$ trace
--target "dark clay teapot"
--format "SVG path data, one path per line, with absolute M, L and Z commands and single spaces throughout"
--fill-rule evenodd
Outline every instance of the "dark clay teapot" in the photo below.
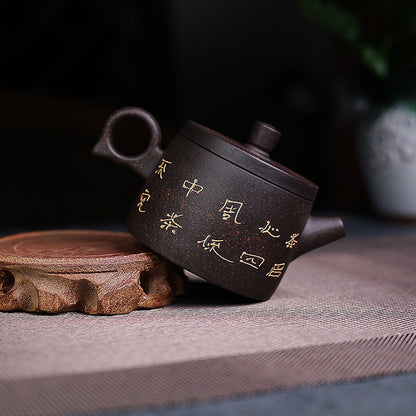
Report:
M 159 125 L 150 114 L 139 108 L 124 108 L 114 113 L 108 120 L 101 137 L 94 149 L 94 154 L 109 158 L 120 164 L 128 166 L 146 179 L 127 218 L 126 224 L 129 231 L 142 243 L 179 266 L 215 284 L 234 292 L 256 300 L 267 300 L 275 291 L 290 262 L 300 255 L 344 236 L 345 232 L 340 217 L 322 218 L 309 216 L 318 188 L 311 182 L 270 159 L 269 155 L 280 135 L 276 128 L 257 121 L 245 147 L 223 135 L 191 121 L 187 121 L 163 153 L 159 146 L 161 135 Z M 113 125 L 123 117 L 139 117 L 148 124 L 152 137 L 146 152 L 136 157 L 128 157 L 117 152 L 112 139 Z

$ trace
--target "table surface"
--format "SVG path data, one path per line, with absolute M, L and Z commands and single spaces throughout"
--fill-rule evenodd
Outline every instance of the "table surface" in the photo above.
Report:
M 410 415 L 416 413 L 416 373 L 383 376 L 352 382 L 307 386 L 270 392 L 266 394 L 255 394 L 223 400 L 216 400 L 155 409 L 138 409 L 101 413 L 101 415 L 116 416 L 204 416 L 208 415 L 247 416 L 251 415 L 266 416 L 270 415 L 289 416 L 309 416 L 313 415 L 326 416 L 363 416 L 372 415 L 385 416 Z M 416 233 L 416 226 L 381 220 L 370 216 L 349 214 L 342 215 L 348 239 L 364 238 L 372 236 L 380 236 L 411 233 Z
M 211 399 L 155 408 L 143 408 L 119 409 L 94 413 L 83 413 L 83 415 L 140 416 L 147 416 L 161 415 L 165 416 L 184 415 L 206 415 L 210 414 L 221 415 L 267 415 L 271 414 L 288 415 L 352 415 L 362 415 L 377 414 L 383 416 L 400 414 L 405 412 L 413 414 L 416 408 L 416 372 L 405 374 L 394 374 L 347 382 L 300 386 L 259 393 L 247 393 L 233 396 L 223 399 Z M 347 214 L 342 215 L 347 233 L 347 240 L 367 239 L 370 237 L 397 236 L 416 233 L 416 227 L 386 222 L 370 217 L 358 215 Z M 30 230 L 12 226 L 0 231 L 2 235 Z M 118 224 L 97 224 L 96 228 L 122 230 L 122 226 Z M 86 228 L 82 225 L 72 225 L 71 228 Z

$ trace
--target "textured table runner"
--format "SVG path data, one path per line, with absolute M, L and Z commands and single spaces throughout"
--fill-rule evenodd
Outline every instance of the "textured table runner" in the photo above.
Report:
M 55 315 L 34 315 L 23 313 L 0 313 L 0 415 L 47 415 L 163 405 L 231 396 L 315 383 L 343 381 L 416 370 L 416 233 L 367 239 L 345 239 L 301 257 L 290 266 L 278 290 L 270 301 L 259 303 L 251 303 L 198 279 L 193 280 L 189 297 L 178 303 L 161 309 L 136 311 L 126 315 L 97 317 L 74 313 Z

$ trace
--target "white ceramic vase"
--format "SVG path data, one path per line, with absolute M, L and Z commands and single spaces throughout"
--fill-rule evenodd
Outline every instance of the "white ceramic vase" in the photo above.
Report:
M 361 165 L 370 198 L 376 210 L 380 215 L 405 220 L 416 220 L 416 108 L 406 102 L 399 102 L 380 112 L 378 116 L 363 129 L 360 142 Z

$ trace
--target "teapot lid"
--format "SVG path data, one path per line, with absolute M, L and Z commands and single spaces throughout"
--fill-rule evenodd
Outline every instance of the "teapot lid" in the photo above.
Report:
M 272 160 L 269 156 L 281 134 L 277 129 L 270 125 L 262 122 L 256 122 L 254 127 L 245 146 L 230 138 L 195 122 L 191 121 L 187 121 L 180 130 L 180 134 L 198 145 L 232 163 L 269 182 L 310 201 L 314 201 L 319 187 L 295 172 Z

